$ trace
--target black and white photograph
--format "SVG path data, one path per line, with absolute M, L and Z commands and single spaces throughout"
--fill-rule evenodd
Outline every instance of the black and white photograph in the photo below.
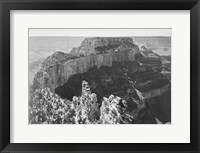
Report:
M 172 29 L 104 29 L 30 29 L 28 31 L 28 87 L 29 91 L 28 104 L 28 123 L 31 124 L 171 124 L 171 56 L 172 48 L 171 43 Z

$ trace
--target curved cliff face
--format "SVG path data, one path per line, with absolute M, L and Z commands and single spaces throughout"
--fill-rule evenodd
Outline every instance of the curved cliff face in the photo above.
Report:
M 139 52 L 139 48 L 133 44 L 132 38 L 128 38 L 123 38 L 88 38 L 83 41 L 80 47 L 81 48 L 87 46 L 103 46 L 107 45 L 114 46 L 118 45 L 117 48 L 110 48 L 106 53 L 102 54 L 97 54 L 97 53 L 90 55 L 82 57 L 78 57 L 66 55 L 66 56 L 61 53 L 63 55 L 59 56 L 60 52 L 55 54 L 57 56 L 51 55 L 53 56 L 47 58 L 48 62 L 44 60 L 45 65 L 35 76 L 33 84 L 37 85 L 38 86 L 34 88 L 37 88 L 41 86 L 45 86 L 49 87 L 53 90 L 59 86 L 61 86 L 68 81 L 69 77 L 73 75 L 86 72 L 90 69 L 94 67 L 100 68 L 102 66 L 106 66 L 111 67 L 113 62 L 115 61 L 119 62 L 128 61 L 134 61 L 136 56 Z M 44 77 L 43 79 L 44 75 L 40 75 L 45 73 L 45 79 Z M 83 51 L 84 50 L 79 50 L 79 53 Z M 51 57 L 53 60 L 53 62 L 50 61 Z M 63 60 L 58 60 L 61 58 Z M 50 63 L 49 65 L 46 63 Z M 59 59 L 56 58 L 59 57 Z M 60 57 L 65 57 L 63 58 Z

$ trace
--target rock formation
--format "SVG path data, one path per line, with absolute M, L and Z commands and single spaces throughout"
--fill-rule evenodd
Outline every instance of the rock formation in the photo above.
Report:
M 84 57 L 78 57 L 72 54 L 72 55 L 67 54 L 60 52 L 55 53 L 47 58 L 43 63 L 42 69 L 36 74 L 36 78 L 34 78 L 34 80 L 33 84 L 46 84 L 52 91 L 59 86 L 61 86 L 73 75 L 86 72 L 90 69 L 94 67 L 100 68 L 102 66 L 106 66 L 111 67 L 113 62 L 134 61 L 136 56 L 139 52 L 139 51 L 138 47 L 134 45 L 132 39 L 130 38 L 87 38 L 81 43 L 83 44 L 79 47 L 80 49 L 75 53 L 81 54 L 85 51 Z M 107 51 L 107 52 L 102 54 L 98 54 L 96 51 L 95 54 L 89 53 L 85 53 L 89 50 L 84 50 L 85 46 L 89 48 L 94 47 L 103 47 L 106 45 L 110 45 L 110 46 L 114 45 L 118 45 L 118 46 L 114 51 L 113 48 Z M 39 82 L 43 79 L 37 78 L 42 76 L 37 74 L 44 74 L 44 73 L 48 75 L 48 79 L 44 80 L 47 82 Z
M 75 48 L 74 47 L 70 53 L 71 54 L 77 56 L 83 56 L 99 54 L 108 52 L 114 49 L 116 49 L 120 46 L 129 47 L 134 47 L 134 46 L 132 38 L 128 37 L 96 37 L 94 38 L 87 38 L 83 41 L 79 47 Z

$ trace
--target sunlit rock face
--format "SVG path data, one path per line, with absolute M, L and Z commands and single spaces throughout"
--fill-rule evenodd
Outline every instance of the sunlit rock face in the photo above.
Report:
M 43 71 L 47 73 L 48 77 L 49 78 L 44 81 L 46 82 L 41 82 L 40 75 L 36 74 L 33 84 L 45 84 L 52 90 L 53 90 L 59 86 L 61 86 L 68 81 L 69 77 L 73 75 L 86 72 L 90 69 L 94 67 L 101 68 L 99 67 L 106 66 L 111 67 L 113 63 L 113 62 L 134 61 L 136 56 L 139 52 L 139 48 L 133 44 L 132 38 L 128 38 L 124 37 L 126 38 L 88 38 L 83 41 L 77 52 L 80 53 L 80 54 L 74 54 L 72 49 L 72 53 L 70 55 L 60 52 L 55 53 L 47 58 L 43 63 L 42 66 L 43 64 L 41 71 Z M 84 47 L 87 46 L 88 48 L 95 47 L 101 47 L 96 49 L 95 48 L 95 52 L 88 52 L 88 49 Z M 82 56 L 79 56 L 82 52 L 86 53 Z M 42 72 L 37 72 L 40 73 Z

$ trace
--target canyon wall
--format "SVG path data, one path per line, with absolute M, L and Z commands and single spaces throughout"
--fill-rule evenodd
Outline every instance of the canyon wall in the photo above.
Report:
M 126 38 L 115 38 L 114 40 L 110 38 L 99 39 L 100 38 L 89 38 L 85 40 L 81 44 L 80 48 L 83 46 L 87 46 L 91 48 L 93 46 L 102 46 L 112 44 L 110 45 L 118 44 L 117 48 L 110 48 L 106 53 L 102 54 L 92 54 L 85 56 L 81 57 L 81 56 L 75 58 L 63 60 L 60 62 L 58 61 L 54 62 L 47 62 L 52 64 L 46 65 L 38 72 L 34 78 L 33 83 L 34 84 L 36 89 L 43 86 L 47 86 L 51 88 L 53 90 L 52 91 L 59 86 L 61 86 L 65 83 L 66 83 L 70 76 L 80 73 L 83 73 L 94 67 L 100 68 L 102 66 L 106 66 L 111 67 L 113 62 L 116 61 L 120 62 L 127 61 L 133 61 L 135 60 L 135 56 L 139 53 L 139 48 L 136 46 L 132 44 L 132 39 Z M 52 57 L 47 57 L 48 60 L 52 58 L 55 61 L 55 59 L 52 54 Z M 61 57 L 57 55 L 61 53 L 56 53 L 56 57 Z M 62 55 L 60 56 L 63 56 L 63 52 Z

